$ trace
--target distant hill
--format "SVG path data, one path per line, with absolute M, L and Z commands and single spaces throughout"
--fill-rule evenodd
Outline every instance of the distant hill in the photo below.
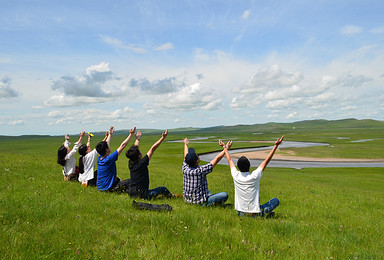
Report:
M 223 125 L 204 128 L 197 128 L 189 127 L 183 128 L 169 129 L 170 132 L 175 133 L 200 134 L 202 133 L 207 134 L 212 133 L 225 133 L 236 132 L 240 133 L 263 132 L 278 132 L 289 131 L 293 129 L 300 130 L 300 129 L 315 130 L 321 130 L 329 128 L 384 128 L 384 121 L 380 121 L 369 119 L 360 120 L 351 118 L 350 119 L 332 120 L 324 120 L 324 119 L 300 121 L 291 123 L 279 123 L 273 122 L 262 124 L 245 125 L 241 124 L 232 126 L 223 126 Z M 139 129 L 145 134 L 159 134 L 165 130 L 161 129 Z M 119 131 L 115 131 L 116 134 L 128 135 L 130 130 L 121 130 Z M 98 133 L 103 135 L 106 133 Z
M 259 124 L 245 125 L 241 124 L 232 126 L 215 126 L 204 128 L 198 128 L 190 127 L 169 129 L 170 132 L 175 133 L 186 133 L 190 134 L 211 133 L 223 133 L 236 132 L 240 133 L 263 132 L 276 132 L 289 131 L 293 129 L 300 130 L 300 129 L 307 130 L 317 130 L 341 128 L 357 129 L 360 128 L 384 128 L 384 121 L 381 121 L 369 119 L 364 119 L 360 120 L 352 118 L 347 119 L 335 120 L 326 120 L 322 119 L 301 121 L 290 123 L 280 123 L 272 122 L 264 124 Z M 164 129 L 139 129 L 145 134 L 161 134 Z M 22 135 L 17 138 L 25 138 L 48 137 L 47 135 Z M 129 135 L 129 129 L 126 130 L 119 130 L 115 131 L 116 135 Z M 94 132 L 93 134 L 100 136 L 105 134 L 105 132 Z M 5 136 L 0 136 L 0 140 L 9 137 Z

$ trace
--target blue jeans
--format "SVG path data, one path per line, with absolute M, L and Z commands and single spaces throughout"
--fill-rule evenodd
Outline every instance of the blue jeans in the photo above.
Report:
M 260 216 L 264 217 L 264 215 L 270 213 L 279 205 L 279 201 L 277 198 L 273 198 L 266 203 L 262 205 L 260 205 L 261 212 L 259 213 L 247 213 L 239 211 L 237 211 L 238 216 L 249 216 L 253 217 Z
M 148 192 L 148 199 L 156 198 L 158 196 L 162 195 L 166 197 L 170 197 L 172 195 L 168 189 L 166 187 L 162 186 L 154 189 L 150 189 Z
M 221 204 L 228 200 L 228 194 L 225 192 L 221 192 L 219 193 L 214 194 L 210 194 L 209 193 L 207 201 L 202 205 L 209 206 L 216 204 Z

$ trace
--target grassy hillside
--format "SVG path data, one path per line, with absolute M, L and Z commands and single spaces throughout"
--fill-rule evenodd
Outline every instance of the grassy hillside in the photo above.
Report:
M 272 197 L 278 197 L 281 203 L 274 218 L 263 219 L 239 218 L 231 206 L 209 208 L 185 204 L 182 198 L 156 200 L 151 203 L 172 205 L 173 212 L 160 212 L 140 211 L 132 207 L 132 199 L 125 194 L 115 194 L 99 192 L 94 188 L 82 188 L 77 182 L 64 182 L 60 167 L 56 162 L 57 149 L 62 144 L 62 137 L 4 137 L 0 143 L 0 221 L 1 228 L 0 253 L 1 259 L 96 259 L 253 259 L 268 258 L 287 259 L 381 259 L 384 251 L 384 168 L 330 168 L 308 169 L 266 168 L 260 183 L 262 204 Z M 345 128 L 346 122 L 329 122 L 343 127 L 329 127 L 322 130 L 315 126 L 320 122 L 298 122 L 293 125 L 283 124 L 267 124 L 263 130 L 257 129 L 247 132 L 244 126 L 237 126 L 245 132 L 232 131 L 194 132 L 170 133 L 166 140 L 179 140 L 185 137 L 207 137 L 206 143 L 190 141 L 199 153 L 218 149 L 217 138 L 235 139 L 234 147 L 265 145 L 238 141 L 255 140 L 272 140 L 282 134 L 286 134 L 288 140 L 330 141 L 331 145 L 323 150 L 308 148 L 298 152 L 320 156 L 328 155 L 358 157 L 383 157 L 383 133 L 381 125 L 368 121 L 369 127 L 358 127 L 362 122 L 351 121 L 355 127 Z M 150 188 L 165 186 L 172 192 L 181 194 L 183 180 L 181 169 L 183 158 L 183 143 L 164 142 L 154 154 L 149 165 L 150 175 Z M 234 204 L 234 188 L 228 166 L 218 165 L 208 177 L 209 188 L 213 193 L 225 191 L 229 194 L 228 203 Z M 123 179 L 129 178 L 127 160 L 123 153 L 117 162 L 118 175 Z M 141 140 L 141 150 L 145 153 L 160 136 L 144 134 Z M 126 135 L 114 135 L 111 144 L 113 150 L 117 148 Z M 92 142 L 93 147 L 102 137 L 98 136 Z M 371 139 L 374 141 L 350 142 L 361 139 Z

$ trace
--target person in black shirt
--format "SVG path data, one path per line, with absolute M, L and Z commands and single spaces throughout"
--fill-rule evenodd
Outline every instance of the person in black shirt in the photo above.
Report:
M 158 187 L 154 189 L 149 189 L 149 173 L 148 168 L 149 162 L 153 154 L 167 136 L 168 130 L 162 133 L 162 137 L 155 143 L 152 146 L 144 157 L 139 149 L 139 144 L 142 134 L 139 130 L 136 135 L 136 140 L 133 146 L 128 150 L 127 149 L 126 155 L 129 160 L 128 165 L 130 172 L 131 179 L 130 186 L 128 192 L 131 197 L 137 197 L 149 200 L 158 196 L 162 195 L 166 197 L 173 197 L 169 190 L 165 187 Z

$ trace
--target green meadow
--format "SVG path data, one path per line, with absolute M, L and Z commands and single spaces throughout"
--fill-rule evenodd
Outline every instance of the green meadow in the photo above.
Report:
M 233 208 L 234 200 L 234 188 L 228 165 L 217 165 L 208 178 L 209 190 L 214 193 L 224 191 L 229 193 L 228 206 L 204 207 L 184 203 L 182 198 L 152 200 L 151 203 L 172 205 L 174 211 L 168 212 L 140 211 L 132 206 L 133 200 L 126 194 L 119 194 L 99 192 L 93 187 L 81 187 L 79 182 L 64 182 L 61 167 L 56 162 L 57 150 L 63 141 L 64 137 L 42 136 L 21 136 L 17 137 L 0 137 L 0 223 L 1 227 L 0 250 L 1 259 L 222 259 L 261 259 L 266 258 L 287 259 L 383 259 L 384 252 L 384 168 L 305 168 L 300 170 L 287 168 L 266 168 L 260 183 L 261 204 L 274 197 L 279 198 L 280 204 L 273 218 L 239 218 Z M 384 159 L 384 122 L 368 120 L 348 120 L 335 121 L 309 121 L 286 124 L 271 123 L 262 125 L 219 127 L 204 129 L 182 129 L 170 130 L 166 141 L 200 137 L 207 137 L 204 143 L 191 141 L 189 145 L 201 153 L 219 150 L 218 139 L 234 140 L 233 148 L 265 146 L 269 144 L 246 142 L 251 140 L 272 141 L 284 134 L 287 141 L 327 142 L 329 146 L 290 149 L 300 156 L 346 158 Z M 150 162 L 150 188 L 165 186 L 173 193 L 182 194 L 183 178 L 181 168 L 183 157 L 183 143 L 173 142 L 164 142 L 155 153 Z M 142 136 L 140 147 L 144 154 L 160 136 L 160 131 L 146 131 Z M 118 176 L 123 179 L 129 178 L 128 161 L 123 152 L 117 162 Z M 111 147 L 114 151 L 126 137 L 126 131 L 121 131 L 112 137 Z M 95 146 L 102 138 L 101 133 L 93 138 L 91 146 Z M 78 139 L 78 135 L 71 135 L 72 144 Z

